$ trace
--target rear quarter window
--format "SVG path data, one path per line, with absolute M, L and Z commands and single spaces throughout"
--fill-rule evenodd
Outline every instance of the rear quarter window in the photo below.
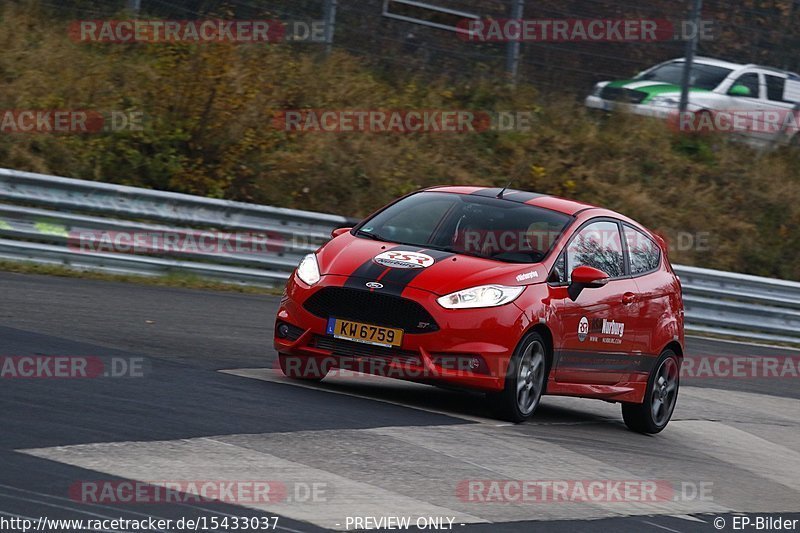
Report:
M 772 101 L 788 103 L 795 103 L 790 100 L 784 99 L 786 82 L 786 79 L 778 76 L 766 75 L 767 94 L 767 98 Z
M 630 271 L 631 275 L 639 275 L 656 270 L 659 267 L 661 258 L 661 251 L 658 245 L 649 237 L 643 233 L 631 227 L 626 225 L 624 229 L 630 264 Z

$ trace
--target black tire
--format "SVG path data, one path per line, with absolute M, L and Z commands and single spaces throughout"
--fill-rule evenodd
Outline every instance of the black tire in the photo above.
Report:
M 538 333 L 532 332 L 525 336 L 518 345 L 508 367 L 503 391 L 488 395 L 495 416 L 500 419 L 516 423 L 522 422 L 532 417 L 539 404 L 545 389 L 549 368 L 547 345 Z M 523 402 L 523 386 L 528 391 L 528 395 Z
M 622 416 L 627 427 L 633 431 L 645 434 L 655 434 L 661 432 L 668 424 L 674 411 L 678 396 L 680 377 L 680 360 L 672 350 L 666 349 L 659 357 L 649 378 L 643 403 L 639 404 L 629 403 L 622 403 Z
M 330 361 L 324 360 L 321 361 L 314 358 L 297 357 L 284 354 L 278 354 L 280 367 L 284 375 L 292 379 L 313 382 L 318 382 L 326 377 L 331 367 Z

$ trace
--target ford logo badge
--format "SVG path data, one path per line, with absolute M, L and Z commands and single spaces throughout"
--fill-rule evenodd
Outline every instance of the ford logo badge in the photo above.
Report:
M 368 288 L 375 289 L 381 289 L 385 286 L 383 284 L 376 282 L 369 282 L 365 284 Z

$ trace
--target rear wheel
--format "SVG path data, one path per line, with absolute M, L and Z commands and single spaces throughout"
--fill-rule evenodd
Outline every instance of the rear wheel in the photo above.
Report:
M 278 355 L 280 367 L 285 376 L 294 379 L 308 381 L 320 381 L 325 378 L 329 371 L 331 366 L 330 362 L 323 359 L 321 360 L 311 357 L 300 357 L 283 354 Z
M 517 423 L 522 422 L 531 417 L 538 406 L 545 387 L 547 376 L 547 357 L 545 344 L 541 336 L 536 333 L 530 333 L 520 342 L 509 364 L 506 377 L 504 390 L 490 396 L 495 414 L 498 418 Z
M 623 419 L 627 427 L 634 431 L 647 434 L 653 434 L 658 433 L 666 427 L 670 420 L 676 404 L 679 387 L 679 374 L 680 362 L 676 354 L 671 350 L 665 350 L 659 358 L 652 373 L 649 378 L 644 400 L 642 404 L 622 403 L 622 410 Z

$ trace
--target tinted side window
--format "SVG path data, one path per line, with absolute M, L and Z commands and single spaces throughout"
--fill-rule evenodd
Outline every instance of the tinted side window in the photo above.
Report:
M 590 224 L 582 229 L 574 236 L 567 249 L 567 264 L 570 272 L 579 266 L 586 265 L 599 269 L 607 273 L 611 277 L 619 277 L 624 275 L 624 266 L 619 227 L 615 222 L 603 221 Z
M 767 94 L 768 100 L 783 102 L 790 102 L 783 99 L 786 79 L 776 76 L 766 75 Z
M 735 81 L 734 85 L 743 85 L 749 89 L 751 98 L 758 98 L 760 93 L 759 88 L 759 77 L 757 73 L 749 73 L 741 76 Z
M 660 262 L 660 250 L 657 244 L 641 232 L 625 225 L 625 236 L 629 254 L 631 273 L 633 275 L 642 274 L 657 269 Z

